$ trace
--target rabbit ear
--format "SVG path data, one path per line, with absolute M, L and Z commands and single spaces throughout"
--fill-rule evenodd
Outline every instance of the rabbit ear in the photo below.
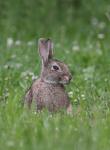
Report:
M 40 38 L 38 42 L 38 46 L 40 55 L 42 59 L 44 65 L 45 65 L 49 62 L 47 61 L 52 58 L 53 52 L 53 44 L 51 40 L 49 39 Z
M 48 44 L 48 48 L 49 52 L 48 58 L 51 59 L 53 55 L 53 42 L 49 39 L 47 40 Z

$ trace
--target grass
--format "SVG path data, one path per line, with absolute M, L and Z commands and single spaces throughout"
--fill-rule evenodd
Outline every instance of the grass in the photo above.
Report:
M 17 23 L 15 18 L 10 18 L 17 15 L 18 6 L 15 13 L 15 8 L 11 6 L 12 0 L 3 5 L 8 8 L 6 13 L 9 17 L 5 18 L 1 17 L 2 22 L 1 26 L 0 47 L 0 149 L 11 150 L 32 150 L 36 149 L 41 150 L 41 149 L 56 150 L 66 149 L 83 150 L 110 150 L 110 58 L 109 41 L 110 37 L 109 32 L 109 20 L 106 18 L 105 13 L 109 14 L 108 7 L 110 6 L 105 3 L 107 2 L 102 2 L 99 8 L 95 9 L 96 5 L 95 1 L 92 0 L 91 5 L 93 5 L 95 10 L 92 13 L 92 7 L 85 1 L 77 13 L 78 17 L 75 21 L 71 20 L 72 14 L 67 14 L 70 18 L 65 21 L 63 14 L 64 10 L 62 10 L 61 18 L 62 18 L 61 22 L 56 19 L 54 22 L 54 26 L 52 29 L 52 20 L 49 22 L 43 21 L 49 25 L 46 31 L 40 21 L 43 16 L 42 13 L 40 19 L 38 17 L 38 24 L 30 21 L 32 13 L 23 20 L 25 25 L 29 23 L 26 27 L 20 25 L 20 29 L 18 32 Z M 22 99 L 26 90 L 30 86 L 33 77 L 38 76 L 40 72 L 40 61 L 37 50 L 37 39 L 42 36 L 51 37 L 54 42 L 54 52 L 56 57 L 68 64 L 73 75 L 73 81 L 66 88 L 69 94 L 73 108 L 73 116 L 69 116 L 64 113 L 51 114 L 45 110 L 41 113 L 37 113 L 24 109 L 22 105 Z M 42 0 L 44 11 L 48 10 L 47 4 Z M 18 13 L 19 19 L 22 23 L 22 17 Z M 55 15 L 57 11 L 53 10 L 53 15 Z M 49 3 L 54 7 L 55 3 Z M 87 13 L 91 12 L 89 18 Z M 14 26 L 16 30 L 12 30 Z M 36 30 L 38 26 L 40 30 Z M 22 10 L 24 8 L 18 7 Z M 20 2 L 18 5 L 21 6 Z M 35 10 L 34 4 L 33 9 Z M 83 15 L 84 21 L 82 18 Z

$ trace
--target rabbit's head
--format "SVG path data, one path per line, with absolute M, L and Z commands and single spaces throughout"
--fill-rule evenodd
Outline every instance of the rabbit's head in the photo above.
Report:
M 53 58 L 53 44 L 51 40 L 50 39 L 46 39 L 42 38 L 40 40 L 39 38 L 38 46 L 40 55 L 42 62 L 42 63 L 41 80 L 47 83 L 52 84 L 65 84 L 69 83 L 72 77 L 71 78 L 71 74 L 67 65 L 62 62 L 58 60 Z

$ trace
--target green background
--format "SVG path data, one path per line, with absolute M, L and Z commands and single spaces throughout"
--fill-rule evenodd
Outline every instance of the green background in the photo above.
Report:
M 110 43 L 110 4 L 109 0 L 62 0 L 0 0 L 0 150 L 30 150 L 53 149 L 64 150 L 68 149 L 77 150 L 110 150 Z M 29 111 L 23 108 L 22 101 L 26 91 L 32 83 L 32 79 L 39 76 L 40 70 L 40 61 L 37 49 L 37 40 L 42 37 L 51 38 L 54 43 L 54 51 L 55 57 L 65 62 L 69 67 L 73 76 L 73 79 L 66 89 L 68 91 L 73 108 L 73 115 L 71 116 L 66 115 L 66 112 L 59 112 L 55 114 L 51 114 L 45 110 L 40 115 L 33 111 Z

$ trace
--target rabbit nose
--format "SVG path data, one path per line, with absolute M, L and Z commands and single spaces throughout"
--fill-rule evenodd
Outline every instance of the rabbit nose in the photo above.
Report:
M 69 76 L 65 75 L 64 78 L 67 82 L 68 81 L 70 80 Z

